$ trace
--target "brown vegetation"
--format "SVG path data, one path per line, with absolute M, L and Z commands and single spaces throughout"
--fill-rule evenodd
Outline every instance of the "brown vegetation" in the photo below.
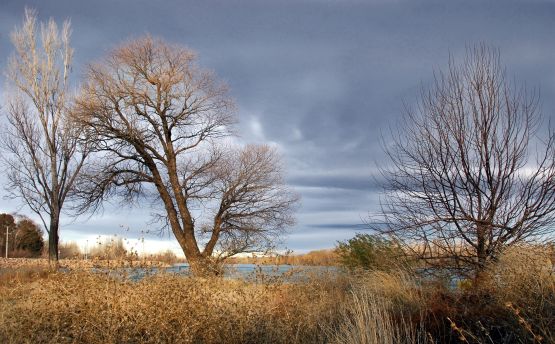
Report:
M 149 261 L 155 261 L 164 263 L 168 265 L 173 265 L 177 263 L 183 263 L 187 261 L 183 258 L 180 258 L 172 251 L 168 249 L 168 250 L 162 252 L 141 256 L 141 259 Z
M 226 263 L 233 264 L 247 264 L 270 265 L 286 265 L 309 266 L 334 266 L 338 264 L 336 251 L 333 249 L 314 250 L 304 254 L 272 254 L 259 256 L 255 255 L 243 257 L 232 257 L 227 260 Z
M 0 214 L 0 256 L 5 257 L 7 244 L 7 251 L 8 257 L 17 258 L 30 258 L 40 256 L 44 246 L 44 240 L 42 236 L 42 231 L 38 225 L 28 218 L 21 216 L 17 216 L 15 217 L 9 214 Z
M 29 265 L 18 274 L 3 274 L 0 283 L 0 341 L 19 343 L 121 343 L 193 342 L 198 343 L 486 343 L 552 343 L 555 320 L 555 283 L 552 247 L 514 247 L 503 255 L 499 262 L 488 271 L 488 283 L 482 283 L 479 289 L 471 287 L 472 280 L 461 280 L 454 286 L 406 271 L 368 271 L 356 274 L 323 273 L 293 283 L 283 278 L 258 279 L 254 282 L 216 278 L 183 277 L 159 273 L 135 283 L 107 273 L 90 273 L 84 265 L 68 273 L 49 273 L 43 269 Z M 6 271 L 7 261 L 0 261 L 0 271 Z M 42 260 L 43 267 L 47 267 L 47 260 Z
M 65 259 L 80 258 L 81 256 L 81 250 L 79 246 L 78 246 L 76 242 L 70 242 L 60 242 L 59 245 L 59 259 Z
M 166 275 L 159 275 L 136 282 L 128 282 L 115 279 L 103 274 L 78 272 L 69 274 L 55 273 L 33 283 L 20 284 L 17 288 L 1 288 L 0 339 L 5 342 L 52 343 L 200 343 L 278 343 L 321 342 L 324 338 L 323 327 L 333 319 L 337 304 L 343 296 L 341 283 L 282 284 L 254 284 L 236 280 L 189 278 Z

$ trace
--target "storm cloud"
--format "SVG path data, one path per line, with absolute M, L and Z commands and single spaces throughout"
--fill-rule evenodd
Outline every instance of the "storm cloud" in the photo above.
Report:
M 463 55 L 467 46 L 482 42 L 497 47 L 512 79 L 540 88 L 543 114 L 549 119 L 555 112 L 555 1 L 298 1 L 204 1 L 200 2 L 128 0 L 72 1 L 2 1 L 0 7 L 0 67 L 4 69 L 11 50 L 8 33 L 21 22 L 25 5 L 37 9 L 42 20 L 52 17 L 59 22 L 70 17 L 73 28 L 72 44 L 75 50 L 74 85 L 78 84 L 87 63 L 99 59 L 119 43 L 148 33 L 190 47 L 198 52 L 200 64 L 212 70 L 229 85 L 239 109 L 238 133 L 242 142 L 268 142 L 278 146 L 286 161 L 288 182 L 302 195 L 302 205 L 298 211 L 298 222 L 285 239 L 283 246 L 300 251 L 330 247 L 368 228 L 364 225 L 369 213 L 379 210 L 379 167 L 387 163 L 381 142 L 401 121 L 404 107 L 417 101 L 419 87 L 430 84 L 434 71 L 445 67 L 450 55 L 456 59 Z M 148 228 L 148 209 L 122 209 L 115 203 L 106 208 L 105 215 L 65 222 L 61 234 L 62 240 L 78 240 L 99 234 L 120 233 L 122 227 L 135 228 L 127 235 L 137 238 L 138 228 Z M 18 210 L 15 201 L 1 200 L 0 212 Z

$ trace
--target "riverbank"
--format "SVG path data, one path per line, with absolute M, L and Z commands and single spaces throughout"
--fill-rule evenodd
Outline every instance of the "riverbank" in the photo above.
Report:
M 135 281 L 119 278 L 108 269 L 91 271 L 88 265 L 79 265 L 62 272 L 50 272 L 41 260 L 1 262 L 0 271 L 17 271 L 19 275 L 5 275 L 0 281 L 0 342 L 5 343 L 332 343 L 550 343 L 555 340 L 555 281 L 552 262 L 541 252 L 527 250 L 507 253 L 491 270 L 480 286 L 473 286 L 471 281 L 461 281 L 454 289 L 440 280 L 423 279 L 413 271 L 368 271 L 348 274 L 337 271 L 311 274 L 294 284 L 279 276 L 270 276 L 253 281 L 242 279 L 200 278 L 160 272 Z
M 59 260 L 59 267 L 63 269 L 76 270 L 89 270 L 92 268 L 107 268 L 130 267 L 155 267 L 159 268 L 166 267 L 170 267 L 171 265 L 163 262 L 147 260 L 110 260 L 98 259 L 63 259 Z M 42 268 L 46 268 L 50 267 L 48 259 L 44 258 L 0 258 L 0 269 L 8 269 L 13 270 L 17 269 Z

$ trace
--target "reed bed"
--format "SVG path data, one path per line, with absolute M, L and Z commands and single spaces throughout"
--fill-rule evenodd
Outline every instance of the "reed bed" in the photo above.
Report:
M 162 273 L 150 275 L 138 281 L 132 281 L 107 269 L 91 270 L 89 263 L 68 263 L 62 272 L 52 272 L 45 261 L 35 260 L 0 261 L 0 343 L 315 343 L 359 344 L 498 343 L 555 343 L 555 282 L 552 252 L 530 247 L 521 247 L 506 252 L 502 259 L 488 271 L 489 277 L 479 286 L 463 280 L 454 288 L 440 281 L 425 279 L 410 271 L 367 271 L 360 273 L 342 273 L 337 270 L 295 278 L 271 275 L 248 280 L 234 279 L 188 277 Z M 122 262 L 102 262 L 107 267 L 117 268 L 128 263 Z
M 0 342 L 13 343 L 302 343 L 323 341 L 323 327 L 337 318 L 337 305 L 344 298 L 341 283 L 323 283 L 316 281 L 300 284 L 287 284 L 283 283 L 259 284 L 239 280 L 209 279 L 175 276 L 164 274 L 152 276 L 136 282 L 115 278 L 106 274 L 77 271 L 69 273 L 52 273 L 36 281 L 0 288 Z

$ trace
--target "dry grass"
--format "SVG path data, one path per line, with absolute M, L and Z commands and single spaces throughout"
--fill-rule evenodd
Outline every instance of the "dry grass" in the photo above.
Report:
M 334 266 L 338 265 L 338 256 L 335 249 L 325 249 L 321 250 L 317 250 L 302 254 L 292 254 L 288 253 L 281 255 L 280 254 L 260 256 L 234 257 L 229 258 L 227 262 L 231 264 L 246 264 L 269 265 L 284 265 L 311 266 Z
M 419 279 L 408 272 L 366 272 L 359 275 L 346 275 L 330 272 L 297 279 L 286 279 L 270 275 L 249 281 L 214 278 L 208 279 L 159 274 L 134 282 L 107 273 L 89 273 L 94 261 L 64 261 L 69 272 L 49 272 L 47 260 L 0 260 L 0 343 L 361 343 L 375 344 L 410 343 L 555 343 L 555 280 L 553 274 L 552 252 L 540 247 L 519 247 L 508 251 L 491 270 L 489 282 L 479 288 L 465 287 L 453 289 L 431 281 Z M 135 262 L 98 261 L 106 267 L 118 267 Z
M 337 303 L 341 303 L 345 294 L 342 283 L 313 280 L 309 283 L 297 284 L 258 284 L 235 280 L 187 278 L 162 274 L 136 282 L 115 279 L 105 274 L 96 274 L 84 272 L 54 273 L 32 283 L 21 283 L 0 289 L 0 342 L 11 343 L 302 343 L 323 341 L 323 326 L 337 318 Z
M 75 270 L 69 273 L 52 273 L 35 277 L 35 281 L 13 281 L 8 285 L 0 285 L 0 342 L 15 343 L 326 343 L 382 343 L 393 344 L 404 338 L 404 343 L 420 343 L 421 333 L 413 323 L 412 312 L 418 312 L 419 293 L 415 284 L 407 276 L 381 273 L 354 277 L 333 273 L 320 273 L 291 284 L 277 277 L 259 278 L 257 283 L 217 278 L 207 279 L 160 274 L 135 282 L 113 277 L 107 273 L 92 273 L 81 270 Z
M 146 268 L 163 267 L 169 267 L 170 265 L 163 262 L 152 260 L 134 260 L 130 259 L 112 260 L 105 259 L 93 258 L 88 260 L 78 259 L 59 259 L 59 267 L 62 269 L 76 271 L 87 271 L 93 268 L 108 268 L 106 269 L 129 267 L 142 267 Z M 0 271 L 5 270 L 36 269 L 34 268 L 49 268 L 49 261 L 45 258 L 30 259 L 22 258 L 0 258 Z
M 499 304 L 505 306 L 529 336 L 534 342 L 555 343 L 555 267 L 553 259 L 553 247 L 534 246 L 530 245 L 522 245 L 508 249 L 497 264 L 490 271 L 491 278 L 489 288 Z
M 425 343 L 433 343 L 425 331 L 422 323 L 424 302 L 421 288 L 414 279 L 402 272 L 388 273 L 376 271 L 359 276 L 351 291 L 352 297 L 348 302 L 342 305 L 342 316 L 338 328 L 330 332 L 330 342 L 340 344 L 383 344 L 396 343 L 400 344 Z

